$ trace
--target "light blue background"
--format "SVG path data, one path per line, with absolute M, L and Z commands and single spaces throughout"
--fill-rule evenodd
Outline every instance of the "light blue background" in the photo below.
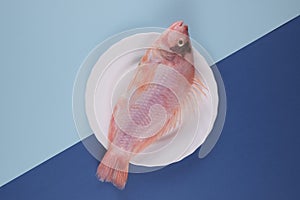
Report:
M 108 37 L 121 31 L 139 27 L 155 26 L 166 27 L 175 20 L 182 19 L 190 26 L 191 36 L 205 47 L 217 62 L 296 16 L 300 14 L 300 1 L 296 0 L 261 0 L 195 1 L 170 0 L 160 1 L 118 1 L 114 0 L 103 2 L 95 0 L 86 1 L 64 0 L 40 1 L 36 0 L 20 1 L 0 1 L 0 23 L 1 27 L 0 40 L 1 69 L 0 78 L 0 118 L 1 122 L 0 131 L 0 186 L 4 184 L 79 141 L 72 118 L 72 89 L 77 70 L 89 51 L 99 43 Z

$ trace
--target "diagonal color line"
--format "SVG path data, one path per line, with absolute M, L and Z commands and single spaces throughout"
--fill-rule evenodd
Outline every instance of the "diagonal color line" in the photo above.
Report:
M 300 18 L 297 18 L 272 32 L 218 63 L 225 84 L 227 88 L 228 106 L 227 120 L 220 140 L 215 148 L 209 156 L 202 160 L 198 159 L 196 153 L 180 162 L 151 173 L 141 174 L 130 174 L 127 186 L 124 191 L 120 191 L 109 184 L 100 182 L 96 179 L 95 172 L 98 162 L 88 154 L 81 142 L 75 145 L 9 183 L 0 188 L 0 199 L 10 200 L 15 199 L 112 199 L 184 199 L 188 198 L 215 199 L 258 199 L 299 199 L 300 159 L 299 161 L 300 139 L 298 121 L 300 109 L 299 105 L 300 97 L 297 92 L 300 88 L 299 80 L 300 72 L 299 66 Z

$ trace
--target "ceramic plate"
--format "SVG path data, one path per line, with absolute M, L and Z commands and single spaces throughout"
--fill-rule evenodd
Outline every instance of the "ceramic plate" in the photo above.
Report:
M 118 98 L 126 89 L 132 77 L 140 59 L 153 42 L 161 34 L 158 32 L 149 32 L 145 33 L 139 33 L 127 36 L 116 42 L 101 55 L 92 69 L 87 81 L 85 93 L 85 110 L 89 124 L 98 141 L 107 149 L 108 143 L 108 128 L 113 108 Z M 163 137 L 132 159 L 131 163 L 135 165 L 151 167 L 156 166 L 164 166 L 180 160 L 194 152 L 206 139 L 213 127 L 217 114 L 219 98 L 218 97 L 218 90 L 214 75 L 208 63 L 195 47 L 193 49 L 195 66 L 205 84 L 208 89 L 206 97 L 202 95 L 195 109 L 194 107 L 192 112 L 186 109 L 183 114 L 184 123 L 179 129 L 176 134 L 170 134 Z M 101 48 L 100 44 L 97 48 Z

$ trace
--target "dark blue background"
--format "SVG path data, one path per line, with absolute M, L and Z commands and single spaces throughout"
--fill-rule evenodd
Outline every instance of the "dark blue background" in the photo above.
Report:
M 299 157 L 300 149 L 300 119 L 299 115 L 300 109 L 300 16 L 228 57 L 217 64 L 223 78 L 227 93 L 228 111 L 224 129 L 219 141 L 213 151 L 203 160 L 198 159 L 196 152 L 179 163 L 168 166 L 161 170 L 144 174 L 130 174 L 125 190 L 120 191 L 107 183 L 101 183 L 96 179 L 95 172 L 98 163 L 85 149 L 81 143 L 79 143 L 0 188 L 0 199 L 28 199 L 32 200 L 39 199 L 144 199 L 248 199 L 300 199 L 300 161 Z

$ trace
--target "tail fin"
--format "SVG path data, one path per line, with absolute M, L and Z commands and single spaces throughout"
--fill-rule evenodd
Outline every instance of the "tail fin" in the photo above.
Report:
M 121 154 L 118 154 L 114 152 L 109 149 L 104 156 L 102 160 L 97 169 L 97 175 L 100 181 L 105 182 L 103 181 L 110 182 L 117 187 L 117 188 L 122 189 L 124 188 L 127 180 L 128 174 L 129 161 L 128 157 Z

